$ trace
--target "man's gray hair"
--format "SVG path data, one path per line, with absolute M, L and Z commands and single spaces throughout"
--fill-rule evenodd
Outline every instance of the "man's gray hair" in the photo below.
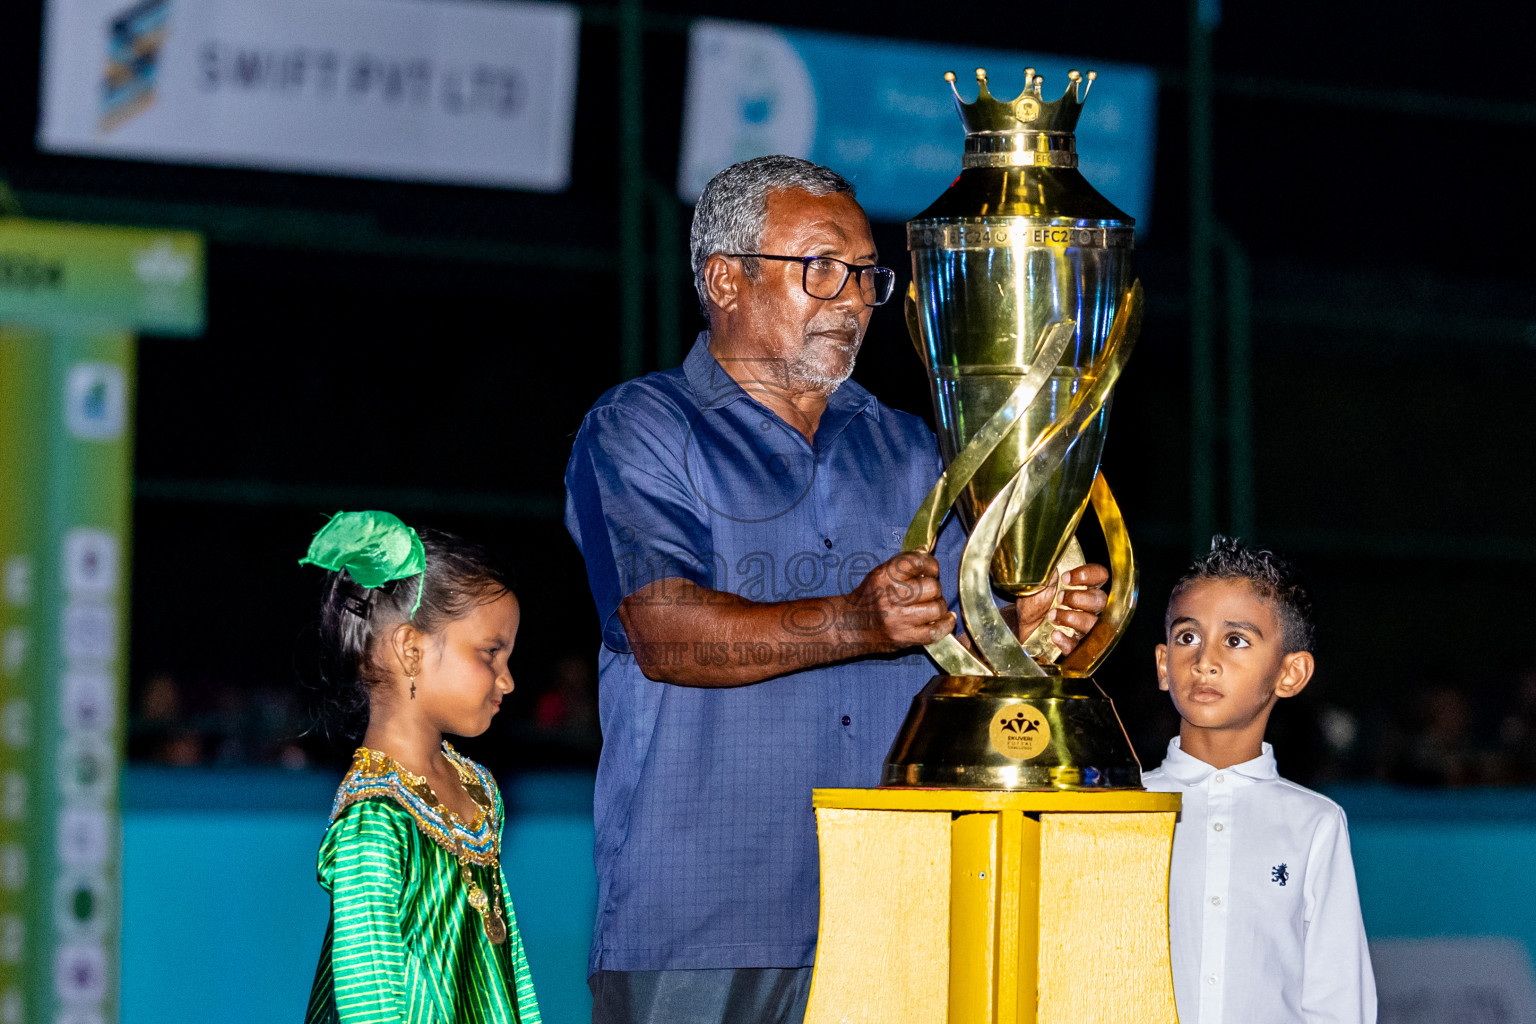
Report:
M 703 271 L 710 256 L 716 253 L 758 252 L 766 215 L 768 194 L 774 191 L 801 190 L 818 197 L 840 192 L 854 198 L 855 186 L 833 170 L 804 159 L 774 154 L 739 162 L 717 173 L 704 187 L 695 209 L 690 236 L 691 262 L 701 307 L 708 314 L 708 300 Z M 756 278 L 761 262 L 751 259 L 743 261 L 743 270 L 748 278 Z

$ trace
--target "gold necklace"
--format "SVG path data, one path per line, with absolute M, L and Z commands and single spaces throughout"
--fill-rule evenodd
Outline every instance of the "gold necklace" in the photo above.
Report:
M 496 860 L 491 866 L 494 898 L 488 898 L 486 893 L 473 879 L 462 841 L 456 832 L 452 832 L 457 850 L 461 877 L 466 887 L 469 904 L 480 914 L 485 935 L 493 945 L 501 945 L 507 940 L 507 932 L 502 910 L 502 895 L 499 877 L 499 837 L 493 838 L 493 856 Z M 453 811 L 442 808 L 449 815 L 453 815 Z

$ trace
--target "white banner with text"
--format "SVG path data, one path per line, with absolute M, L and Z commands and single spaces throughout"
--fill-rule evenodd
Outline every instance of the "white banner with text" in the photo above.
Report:
M 578 10 L 566 4 L 480 0 L 47 0 L 39 145 L 46 151 L 96 156 L 555 191 L 568 185 L 578 39 Z

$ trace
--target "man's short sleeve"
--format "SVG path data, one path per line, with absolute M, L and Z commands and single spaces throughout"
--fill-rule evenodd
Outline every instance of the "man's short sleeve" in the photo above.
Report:
M 591 410 L 576 437 L 567 471 L 566 526 L 583 555 L 606 646 L 622 653 L 631 649 L 616 612 L 623 599 L 653 582 L 669 578 L 683 578 L 705 587 L 713 587 L 712 538 L 702 502 L 687 478 L 685 455 L 689 425 L 684 412 L 649 394 L 628 403 L 608 402 Z

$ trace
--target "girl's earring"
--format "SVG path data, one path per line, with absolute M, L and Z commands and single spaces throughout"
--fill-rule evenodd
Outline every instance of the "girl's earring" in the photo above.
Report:
M 410 699 L 413 700 L 416 694 L 416 686 L 415 682 L 416 676 L 413 674 L 409 676 L 410 686 Z

